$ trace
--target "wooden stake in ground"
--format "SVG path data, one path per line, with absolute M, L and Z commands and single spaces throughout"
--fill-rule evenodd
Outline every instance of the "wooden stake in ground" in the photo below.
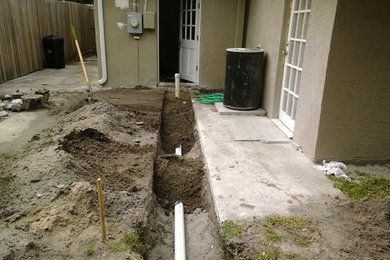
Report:
M 93 96 L 91 84 L 88 77 L 85 66 L 83 58 L 79 45 L 75 28 L 72 24 L 71 27 L 72 34 L 74 38 L 79 57 L 82 67 L 84 75 L 85 78 L 88 86 L 89 95 L 88 96 L 88 102 L 91 103 L 93 102 Z
M 104 211 L 103 193 L 102 188 L 102 182 L 101 178 L 99 178 L 97 179 L 97 183 L 98 197 L 99 205 L 100 221 L 101 225 L 102 239 L 103 243 L 106 243 L 107 240 L 106 235 L 106 229 Z

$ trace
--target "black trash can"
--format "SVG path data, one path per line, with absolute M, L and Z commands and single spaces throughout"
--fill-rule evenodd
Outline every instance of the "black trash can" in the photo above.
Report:
M 51 35 L 43 37 L 43 45 L 45 54 L 46 62 L 46 67 L 51 68 L 56 68 L 58 69 L 65 68 L 64 44 L 64 41 L 63 37 L 62 37 Z
M 227 50 L 226 73 L 224 95 L 224 106 L 231 109 L 240 110 L 253 110 L 259 108 L 261 104 L 262 86 L 263 79 L 262 79 L 264 55 L 264 50 L 257 48 L 229 48 Z

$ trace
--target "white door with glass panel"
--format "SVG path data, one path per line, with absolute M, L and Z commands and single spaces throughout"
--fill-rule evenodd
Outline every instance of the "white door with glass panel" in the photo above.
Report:
M 199 0 L 181 0 L 181 13 L 180 44 L 180 62 L 179 62 L 181 78 L 189 81 L 197 83 L 198 77 L 198 68 L 199 34 L 199 8 L 200 10 Z
M 290 23 L 289 25 L 288 40 L 285 53 L 286 54 L 282 87 L 280 112 L 279 119 L 289 130 L 294 131 L 296 114 L 299 97 L 299 90 L 302 74 L 302 68 L 306 43 L 307 32 L 309 21 L 311 4 L 311 0 L 293 0 L 292 2 Z

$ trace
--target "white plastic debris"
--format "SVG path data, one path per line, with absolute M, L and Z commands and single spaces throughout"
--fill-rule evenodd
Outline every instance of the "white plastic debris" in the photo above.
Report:
M 175 149 L 175 154 L 179 156 L 182 156 L 182 145 L 181 145 Z
M 325 175 L 332 175 L 338 178 L 343 178 L 349 181 L 351 181 L 351 178 L 342 170 L 346 170 L 348 168 L 347 167 L 344 163 L 335 161 L 332 161 L 328 163 L 327 164 L 326 160 L 323 160 L 322 165 L 314 165 L 313 167 L 318 170 L 322 171 Z
M 22 99 L 13 99 L 11 102 L 11 104 L 14 104 L 23 105 L 23 103 Z

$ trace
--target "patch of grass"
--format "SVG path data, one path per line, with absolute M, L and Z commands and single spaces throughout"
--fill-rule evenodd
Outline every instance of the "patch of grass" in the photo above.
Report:
M 285 255 L 286 259 L 295 260 L 295 259 L 299 259 L 299 255 L 295 253 L 287 252 L 289 253 L 285 253 Z
M 141 242 L 140 237 L 138 233 L 134 231 L 129 231 L 124 233 L 123 237 L 119 240 L 115 241 L 111 244 L 111 248 L 115 251 L 123 251 L 130 250 L 138 254 L 142 254 L 143 249 L 143 245 Z
M 334 182 L 334 187 L 340 189 L 348 198 L 357 200 L 367 198 L 382 198 L 390 195 L 390 179 L 375 176 L 357 171 L 354 172 L 361 177 L 350 182 L 342 178 L 337 178 L 332 176 L 328 177 Z
M 230 241 L 235 238 L 236 238 L 240 237 L 243 231 L 243 226 L 240 225 L 230 220 L 226 220 L 228 221 L 223 222 L 221 226 L 221 231 L 223 240 L 228 243 Z
M 84 250 L 84 254 L 88 256 L 93 256 L 95 253 L 95 245 L 97 245 L 93 242 L 89 244 Z
M 143 248 L 143 244 L 141 243 L 139 234 L 135 232 L 126 232 L 123 237 L 122 240 L 125 244 L 129 246 L 131 250 L 136 252 L 138 253 L 142 253 Z
M 266 249 L 260 249 L 258 252 L 257 257 L 256 255 L 256 260 L 274 260 L 278 259 L 279 252 L 278 251 L 276 248 L 268 248 Z
M 271 228 L 266 228 L 265 230 L 265 234 L 267 238 L 267 240 L 273 243 L 281 242 L 283 238 L 284 237 L 273 229 Z
M 271 232 L 266 230 L 272 229 L 274 233 L 278 234 L 276 230 L 279 230 L 279 234 L 280 238 L 283 236 L 280 233 L 286 233 L 285 238 L 292 241 L 297 245 L 302 246 L 308 246 L 312 243 L 312 239 L 310 233 L 314 231 L 310 222 L 300 217 L 296 216 L 291 216 L 287 217 L 281 216 L 272 216 L 265 219 L 264 226 L 266 231 L 266 235 Z M 269 239 L 271 243 L 272 242 L 280 242 L 278 241 L 273 241 Z M 274 237 L 270 237 L 274 239 Z
M 6 152 L 1 154 L 1 157 L 6 160 L 15 159 L 17 159 L 17 153 L 13 151 L 9 151 L 11 152 Z

